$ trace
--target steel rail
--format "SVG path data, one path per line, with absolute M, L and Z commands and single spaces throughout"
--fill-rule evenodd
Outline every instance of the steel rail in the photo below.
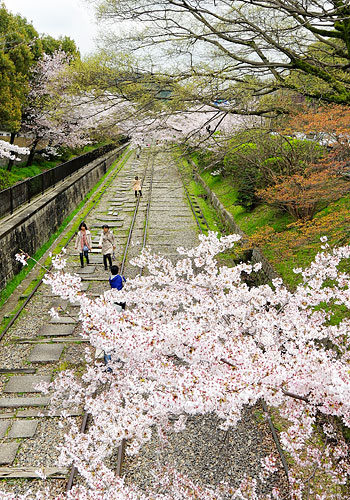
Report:
M 198 219 L 198 217 L 189 194 L 188 190 L 180 171 L 179 167 L 178 166 L 178 171 L 180 175 L 181 180 L 189 203 L 192 211 L 201 234 L 203 234 L 203 230 L 200 223 Z M 209 230 L 209 226 L 203 214 L 202 215 L 203 219 L 208 230 Z
M 278 438 L 277 433 L 271 418 L 266 404 L 264 400 L 261 400 L 262 407 L 264 412 L 265 412 L 267 421 L 271 431 L 272 436 L 282 463 L 283 468 L 288 482 L 289 484 L 289 477 L 288 464 Z M 186 186 L 180 172 L 180 176 L 190 205 L 195 217 L 196 221 L 201 233 L 203 233 L 202 229 L 199 222 L 192 203 Z M 209 230 L 209 226 L 207 222 L 204 217 L 204 219 L 207 227 Z
M 121 156 L 120 161 L 121 165 L 117 165 L 110 173 L 105 180 L 99 190 L 95 195 L 95 197 L 92 201 L 92 206 L 85 215 L 85 217 L 89 215 L 107 189 L 118 174 L 124 166 L 123 160 L 125 155 L 125 150 L 127 146 L 123 147 L 125 148 L 121 148 Z M 0 342 L 5 335 L 20 315 L 25 307 L 35 294 L 39 287 L 43 281 L 42 277 L 34 288 L 11 320 L 6 326 L 1 333 L 0 338 Z M 77 471 L 75 467 L 76 466 L 72 466 L 66 490 L 68 491 L 72 488 L 74 477 Z M 80 432 L 85 432 L 86 427 L 88 419 L 88 414 L 85 412 L 81 426 Z M 65 244 L 69 244 L 75 235 L 74 233 Z M 52 266 L 51 264 L 49 271 L 51 270 Z
M 134 211 L 132 222 L 130 227 L 129 232 L 127 243 L 124 252 L 123 260 L 121 266 L 121 274 L 123 273 L 126 259 L 127 251 L 130 244 L 132 232 L 135 223 L 136 217 L 138 210 L 140 198 L 138 197 Z M 122 444 L 118 447 L 117 470 L 117 475 L 120 475 L 125 449 L 125 441 L 123 438 Z M 73 465 L 71 468 L 71 470 L 66 489 L 66 491 L 70 491 L 72 489 L 75 476 L 77 472 L 77 468 Z M 83 416 L 83 419 L 80 430 L 81 433 L 85 433 L 89 417 L 89 415 L 86 411 Z M 148 162 L 144 171 L 142 182 L 142 187 L 147 172 Z
M 105 189 L 99 193 L 98 197 L 94 201 L 93 205 L 87 213 L 86 216 L 89 215 L 97 203 L 113 181 L 125 164 L 122 164 L 119 169 L 115 172 L 111 176 L 105 186 Z M 77 472 L 77 468 L 73 465 L 71 468 L 70 475 L 67 484 L 66 490 L 67 492 L 71 490 L 73 486 L 74 479 Z M 80 429 L 80 433 L 85 433 L 88 421 L 89 416 L 89 412 L 84 412 L 83 417 L 82 423 Z M 69 241 L 73 238 L 73 234 Z
M 154 167 L 155 155 L 153 154 L 151 169 L 151 173 L 150 186 L 148 192 L 148 200 L 147 204 L 145 225 L 144 229 L 143 242 L 142 249 L 144 249 L 146 242 L 147 237 L 148 221 L 149 217 L 151 200 L 152 193 L 153 179 Z M 127 243 L 125 249 L 122 263 L 121 268 L 121 275 L 123 274 L 126 258 L 131 239 L 133 229 L 135 222 L 138 209 L 139 203 L 140 198 L 138 198 L 129 232 Z M 126 441 L 124 438 L 118 449 L 116 472 L 117 476 L 120 476 L 121 474 L 122 467 L 125 453 Z M 148 162 L 144 172 L 142 183 L 142 188 L 144 182 L 148 166 Z M 140 275 L 142 275 L 143 268 L 140 268 Z

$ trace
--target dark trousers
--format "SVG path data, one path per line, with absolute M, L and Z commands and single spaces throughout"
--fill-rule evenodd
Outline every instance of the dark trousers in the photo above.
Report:
M 111 254 L 104 254 L 103 257 L 103 261 L 105 269 L 107 269 L 107 260 L 108 258 L 109 265 L 111 268 L 112 264 Z
M 87 264 L 89 264 L 88 251 L 84 251 L 80 253 L 80 259 L 81 265 L 83 268 L 84 264 L 83 256 L 85 256 Z
M 139 191 L 135 190 L 134 193 L 135 191 L 135 196 L 136 198 L 139 192 L 140 197 L 142 197 L 142 192 L 140 189 Z
M 121 310 L 125 310 L 126 306 L 126 302 L 115 302 L 116 305 L 118 305 L 123 309 Z

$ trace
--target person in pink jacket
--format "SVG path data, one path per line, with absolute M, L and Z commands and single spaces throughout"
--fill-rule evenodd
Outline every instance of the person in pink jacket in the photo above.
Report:
M 82 222 L 79 227 L 79 231 L 78 231 L 75 243 L 75 249 L 79 249 L 80 257 L 81 267 L 84 268 L 84 261 L 83 257 L 85 256 L 87 264 L 89 264 L 88 252 L 92 250 L 92 243 L 91 234 L 87 227 L 86 223 Z

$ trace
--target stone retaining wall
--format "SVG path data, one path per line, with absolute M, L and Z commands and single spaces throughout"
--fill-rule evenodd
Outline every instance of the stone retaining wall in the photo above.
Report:
M 62 181 L 43 195 L 39 196 L 26 206 L 23 206 L 11 216 L 5 217 L 0 223 L 0 291 L 4 288 L 6 284 L 22 267 L 15 259 L 15 254 L 21 249 L 32 255 L 43 245 L 45 244 L 66 218 L 79 204 L 87 194 L 106 172 L 106 171 L 126 146 L 110 152 L 87 165 L 68 178 Z
M 233 215 L 227 211 L 216 195 L 209 187 L 201 177 L 201 176 L 194 172 L 194 180 L 203 187 L 207 194 L 211 203 L 218 213 L 223 221 L 230 229 L 233 233 L 241 235 L 243 240 L 248 238 L 234 220 Z M 275 278 L 279 277 L 278 275 L 269 262 L 258 248 L 253 248 L 249 257 L 251 264 L 262 263 L 262 272 L 259 273 L 259 281 L 263 282 L 270 281 Z

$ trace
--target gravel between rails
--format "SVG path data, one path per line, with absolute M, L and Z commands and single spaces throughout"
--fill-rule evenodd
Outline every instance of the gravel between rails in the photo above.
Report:
M 255 408 L 245 411 L 237 427 L 226 432 L 220 429 L 220 422 L 215 415 L 208 415 L 189 418 L 186 429 L 180 433 L 170 432 L 167 442 L 162 443 L 155 433 L 150 442 L 144 446 L 139 454 L 135 456 L 126 456 L 122 471 L 127 483 L 135 482 L 143 491 L 156 486 L 154 475 L 155 468 L 167 465 L 176 469 L 202 486 L 209 485 L 214 487 L 223 482 L 233 486 L 238 487 L 244 476 L 256 478 L 258 482 L 258 492 L 260 496 L 270 492 L 273 487 L 278 487 L 282 491 L 286 491 L 286 479 L 280 462 L 279 469 L 263 486 L 259 480 L 259 474 L 261 470 L 260 460 L 276 449 L 267 424 L 262 417 L 263 412 L 259 404 Z

